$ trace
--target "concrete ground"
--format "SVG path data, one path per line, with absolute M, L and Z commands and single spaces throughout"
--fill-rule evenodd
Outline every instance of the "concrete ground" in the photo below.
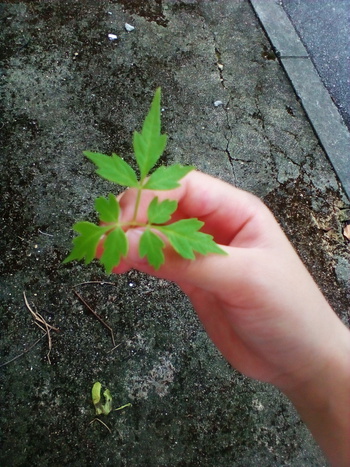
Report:
M 280 0 L 308 51 L 326 87 L 340 111 L 346 125 L 350 130 L 350 77 L 349 73 L 350 57 L 350 4 L 349 0 L 320 0 L 316 2 L 306 2 L 291 0 Z
M 316 134 L 330 161 L 349 199 L 350 199 L 350 137 L 348 116 L 350 111 L 349 95 L 349 75 L 350 43 L 347 25 L 350 18 L 349 0 L 340 1 L 324 0 L 317 2 L 285 2 L 281 5 L 281 0 L 249 0 L 270 41 L 274 51 L 287 74 Z
M 209 341 L 189 303 L 175 285 L 133 271 L 121 276 L 106 276 L 97 264 L 87 267 L 79 263 L 60 265 L 71 246 L 72 224 L 79 219 L 95 219 L 93 201 L 97 196 L 122 190 L 97 177 L 91 163 L 82 156 L 83 149 L 116 152 L 131 161 L 131 131 L 139 129 L 157 85 L 163 88 L 163 129 L 170 137 L 163 163 L 183 162 L 254 193 L 267 202 L 340 318 L 349 325 L 349 250 L 341 231 L 350 216 L 349 202 L 280 64 L 276 58 L 249 1 L 170 0 L 81 2 L 81 0 L 40 2 L 0 2 L 2 132 L 0 326 L 1 441 L 0 466 L 74 466 L 327 466 L 325 459 L 287 399 L 271 386 L 248 380 L 230 367 Z M 131 402 L 132 406 L 100 418 L 109 428 L 96 421 L 89 391 L 96 380 L 111 390 L 116 407 Z M 34 324 L 30 309 L 39 313 L 60 332 L 51 331 L 51 343 Z M 92 314 L 75 292 L 112 327 L 118 347 L 113 349 L 110 332 Z M 136 27 L 130 33 L 123 28 L 126 22 Z M 117 40 L 110 40 L 108 34 L 117 34 Z

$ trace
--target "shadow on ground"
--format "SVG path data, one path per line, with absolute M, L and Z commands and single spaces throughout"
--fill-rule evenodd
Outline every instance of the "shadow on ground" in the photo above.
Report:
M 95 197 L 119 189 L 96 177 L 92 164 L 81 155 L 85 149 L 120 153 L 130 163 L 132 130 L 139 128 L 157 85 L 163 88 L 163 130 L 169 134 L 169 145 L 161 163 L 183 162 L 257 194 L 270 206 L 340 317 L 349 323 L 347 280 L 349 253 L 341 231 L 349 215 L 349 205 L 328 162 L 304 114 L 247 1 L 162 1 L 134 2 L 120 1 L 82 2 L 72 1 L 1 2 L 1 95 L 3 140 L 1 182 L 1 398 L 1 466 L 214 466 L 295 466 L 326 465 L 324 458 L 287 400 L 273 388 L 247 379 L 230 368 L 209 341 L 186 298 L 175 285 L 134 272 L 118 277 L 106 277 L 98 265 L 60 265 L 71 246 L 72 225 L 77 219 L 95 219 L 93 204 Z M 90 396 L 92 384 L 97 380 L 110 389 L 116 406 L 131 402 L 133 406 L 101 418 L 110 429 L 95 421 Z M 48 341 L 35 325 L 23 295 L 32 309 L 60 330 L 52 333 L 52 348 L 48 358 Z M 112 349 L 111 335 L 74 294 L 74 289 L 113 328 L 118 348 Z M 136 28 L 130 33 L 124 29 L 125 21 Z M 110 41 L 107 34 L 116 34 L 117 40 Z

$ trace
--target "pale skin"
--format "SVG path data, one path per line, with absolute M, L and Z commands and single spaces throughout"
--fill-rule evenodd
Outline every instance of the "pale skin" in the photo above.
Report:
M 218 255 L 198 256 L 194 261 L 182 259 L 168 246 L 165 251 L 166 261 L 157 271 L 138 255 L 138 243 L 142 229 L 134 228 L 127 232 L 130 246 L 128 255 L 113 272 L 122 273 L 132 268 L 175 282 L 189 297 L 210 338 L 233 367 L 249 377 L 272 384 L 281 390 L 292 402 L 333 466 L 350 466 L 350 332 L 334 313 L 269 210 L 257 197 L 200 172 L 191 172 L 181 182 L 181 188 L 167 192 L 145 192 L 142 197 L 137 221 L 144 222 L 148 203 L 156 195 L 161 199 L 176 199 L 179 204 L 173 219 L 195 217 L 205 222 L 204 231 L 213 235 L 216 242 L 227 252 L 227 256 Z M 130 188 L 119 197 L 123 212 L 123 220 L 129 221 L 133 218 L 136 192 Z

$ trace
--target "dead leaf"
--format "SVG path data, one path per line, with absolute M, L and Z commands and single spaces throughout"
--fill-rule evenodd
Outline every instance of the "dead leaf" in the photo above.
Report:
M 346 225 L 343 230 L 343 234 L 345 238 L 350 241 L 350 223 Z

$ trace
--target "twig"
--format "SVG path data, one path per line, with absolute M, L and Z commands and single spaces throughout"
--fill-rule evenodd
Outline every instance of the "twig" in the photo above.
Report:
M 47 335 L 48 339 L 48 345 L 49 349 L 47 355 L 48 362 L 51 364 L 50 355 L 52 347 L 52 343 L 50 331 L 53 330 L 59 333 L 59 329 L 54 327 L 47 323 L 45 319 L 37 312 L 34 311 L 29 304 L 25 293 L 23 290 L 23 295 L 25 303 L 26 306 L 32 315 L 35 321 L 35 324 Z
M 96 421 L 100 422 L 110 433 L 112 433 L 111 429 L 101 420 L 99 418 L 95 418 L 88 424 L 90 425 Z
M 73 288 L 80 286 L 94 284 L 105 285 L 109 285 L 116 286 L 116 284 L 112 282 L 98 281 L 88 281 L 84 282 L 74 285 Z
M 122 344 L 121 342 L 119 343 L 113 347 L 113 348 L 108 351 L 108 353 L 111 353 L 112 352 Z
M 114 348 L 117 347 L 115 341 L 113 330 L 101 317 L 101 316 L 96 313 L 90 306 L 82 297 L 77 291 L 73 289 L 74 294 L 78 297 L 78 298 L 88 309 L 110 332 L 112 340 L 113 346 Z
M 38 232 L 43 235 L 50 236 L 48 237 L 52 237 L 55 235 L 51 234 L 50 234 L 46 232 L 42 231 L 39 229 L 38 228 Z
M 46 328 L 51 329 L 57 332 L 59 332 L 59 329 L 54 327 L 47 323 L 43 317 L 37 312 L 34 312 L 30 305 L 26 296 L 25 292 L 23 292 L 23 295 L 25 303 L 28 309 L 36 320 L 40 323 L 42 323 L 45 327 Z
M 29 347 L 21 353 L 8 361 L 0 364 L 0 368 L 5 366 L 11 363 L 19 358 L 24 355 L 37 345 L 46 335 L 46 333 L 39 338 Z

